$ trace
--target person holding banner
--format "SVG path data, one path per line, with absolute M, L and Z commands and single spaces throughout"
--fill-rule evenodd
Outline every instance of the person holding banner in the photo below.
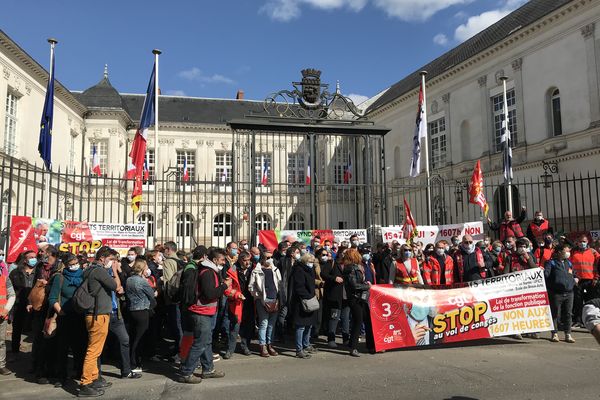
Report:
M 549 295 L 554 327 L 551 340 L 553 342 L 559 342 L 557 330 L 559 319 L 561 320 L 566 342 L 571 343 L 575 342 L 571 334 L 571 321 L 575 286 L 579 280 L 575 271 L 572 263 L 569 259 L 571 254 L 569 245 L 561 246 L 560 245 L 555 248 L 553 258 L 544 265 L 544 277 L 545 277 Z
M 516 250 L 512 252 L 508 253 L 508 257 L 505 258 L 504 263 L 504 275 L 512 272 L 521 271 L 525 269 L 537 268 L 536 261 L 534 257 L 530 251 L 530 241 L 526 238 L 521 238 L 516 241 Z
M 437 242 L 434 249 L 432 246 L 430 252 L 426 246 L 425 257 L 425 261 L 423 264 L 423 278 L 425 283 L 429 285 L 452 285 L 454 282 L 454 261 L 446 252 L 445 248 L 446 242 L 442 240 Z
M 397 285 L 405 285 L 424 284 L 423 280 L 418 262 L 414 256 L 410 246 L 406 244 L 401 246 L 398 258 L 394 261 L 393 268 L 390 268 L 390 274 L 389 283 Z
M 356 249 L 352 248 L 346 251 L 342 257 L 341 263 L 343 267 L 344 286 L 352 316 L 351 321 L 352 325 L 349 344 L 350 350 L 350 355 L 354 357 L 360 357 L 357 347 L 363 322 L 365 326 L 368 351 L 374 351 L 375 347 L 370 318 L 369 307 L 369 292 L 372 284 L 366 279 L 364 266 L 361 265 L 362 257 Z

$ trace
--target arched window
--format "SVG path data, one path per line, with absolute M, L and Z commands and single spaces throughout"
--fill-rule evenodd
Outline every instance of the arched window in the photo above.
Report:
M 402 168 L 400 160 L 400 149 L 397 145 L 394 149 L 394 158 L 392 162 L 393 162 L 394 166 L 394 178 L 396 179 L 400 179 L 402 171 L 401 173 Z
M 291 230 L 304 230 L 305 228 L 305 220 L 303 215 L 299 213 L 292 213 L 289 218 L 288 223 L 288 229 Z
M 155 235 L 155 229 L 154 218 L 152 214 L 150 213 L 141 213 L 138 217 L 138 223 L 143 224 L 146 226 L 146 233 L 148 237 L 154 237 Z
M 177 237 L 192 237 L 194 230 L 194 220 L 193 216 L 189 213 L 183 213 L 178 216 L 176 221 Z
M 272 220 L 270 216 L 265 213 L 261 213 L 256 215 L 255 220 L 255 226 L 257 231 L 264 230 L 271 230 L 272 228 Z
M 213 220 L 213 236 L 218 237 L 231 237 L 232 223 L 231 214 L 227 213 L 220 213 L 215 216 Z
M 551 131 L 553 136 L 557 136 L 562 135 L 561 105 L 559 88 L 555 88 L 554 90 L 551 90 L 550 97 L 550 105 L 551 127 Z

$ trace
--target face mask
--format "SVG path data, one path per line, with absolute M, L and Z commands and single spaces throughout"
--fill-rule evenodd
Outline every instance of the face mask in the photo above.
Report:
M 551 245 L 553 241 L 552 239 L 545 239 L 544 243 L 547 245 Z
M 517 249 L 517 253 L 520 254 L 525 254 L 527 251 L 527 249 L 522 247 L 518 247 Z
M 538 242 L 538 247 L 544 247 L 545 245 L 545 243 L 543 242 L 539 243 Z
M 131 262 L 135 261 L 136 257 L 135 255 L 129 255 L 128 254 L 127 259 Z
M 246 250 L 250 249 L 249 248 L 249 245 L 248 244 L 244 244 L 242 247 Z
M 313 268 L 313 263 L 306 263 L 306 266 L 310 268 Z
M 108 269 L 112 268 L 113 261 L 112 260 L 110 261 L 106 264 L 105 263 L 105 268 Z
M 501 249 L 501 247 L 494 247 L 493 250 L 496 254 L 500 253 Z
M 307 253 L 307 250 L 305 249 L 301 249 L 301 255 L 303 255 Z
M 484 241 L 485 246 L 489 246 L 490 242 L 487 240 Z
M 231 249 L 230 252 L 231 256 L 233 257 L 237 256 L 238 252 L 238 250 L 234 248 L 235 249 Z
M 286 255 L 286 251 L 282 251 L 280 252 L 281 256 L 285 256 Z
M 463 244 L 462 246 L 463 250 L 469 254 L 472 254 L 475 250 L 475 245 L 471 243 L 472 244 Z
M 453 240 L 452 243 L 455 247 L 456 246 L 459 244 L 459 241 L 457 240 Z
M 353 247 L 354 246 L 358 246 L 359 245 L 359 241 L 355 241 L 357 240 L 353 241 L 352 242 Z
M 422 321 L 428 316 L 429 312 L 429 306 L 420 305 L 416 305 L 414 303 L 410 312 L 410 316 L 416 321 Z
M 435 251 L 437 255 L 441 256 L 445 254 L 445 249 L 441 248 L 436 248 L 436 250 Z
M 4 255 L 0 255 L 0 261 L 4 261 L 5 257 Z
M 328 261 L 328 257 L 326 256 L 322 256 L 321 259 L 322 262 L 326 262 Z
M 404 251 L 404 253 L 403 253 L 405 258 L 407 259 L 412 257 L 412 252 L 410 251 Z
M 450 250 L 450 246 L 447 245 L 446 244 L 445 249 L 446 252 Z
M 565 252 L 564 255 L 565 259 L 569 259 L 571 255 L 571 253 L 569 252 Z
M 539 216 L 536 216 L 535 219 L 536 222 L 540 222 L 543 221 L 543 217 Z
M 588 243 L 586 242 L 581 242 L 580 246 L 582 250 L 583 249 L 587 249 Z
M 69 265 L 68 268 L 69 271 L 76 271 L 80 269 L 80 265 L 79 264 L 75 264 L 73 265 Z
M 267 259 L 266 261 L 266 265 L 273 266 L 274 264 L 274 263 L 273 259 Z
M 253 260 L 256 262 L 258 262 L 260 258 L 260 255 L 253 255 Z
M 332 250 L 331 249 L 331 246 L 324 246 L 324 249 L 328 251 Z
M 314 247 L 316 248 L 320 246 L 320 243 L 319 242 L 315 242 L 313 246 Z
M 28 260 L 28 265 L 32 267 L 34 267 L 38 262 L 37 258 L 32 258 Z
M 151 275 L 151 271 L 150 269 L 146 269 L 144 272 L 144 276 L 146 277 L 150 277 Z
M 300 253 L 296 253 L 294 257 L 296 261 L 300 260 L 301 256 L 301 255 Z
M 513 248 L 513 245 L 510 243 L 508 243 L 505 245 L 506 249 L 510 249 L 509 250 Z
M 365 261 L 369 261 L 371 257 L 370 254 L 364 254 L 362 257 L 363 260 Z

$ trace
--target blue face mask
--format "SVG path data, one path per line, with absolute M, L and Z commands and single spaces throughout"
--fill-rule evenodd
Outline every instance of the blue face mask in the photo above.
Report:
M 231 249 L 230 253 L 232 257 L 234 257 L 238 255 L 238 249 L 236 248 L 232 249 Z
M 4 261 L 5 257 L 4 255 L 0 255 L 0 261 Z
M 34 267 L 38 262 L 37 258 L 32 258 L 28 260 L 28 265 L 32 267 Z
M 404 253 L 404 257 L 407 258 L 407 259 L 412 257 L 412 252 L 408 251 L 405 251 Z
M 416 304 L 418 305 L 413 304 L 410 314 L 411 317 L 416 321 L 422 321 L 428 316 L 429 312 L 429 306 Z
M 371 259 L 371 255 L 369 254 L 364 254 L 362 257 L 364 261 L 369 261 Z
M 253 260 L 257 262 L 259 261 L 260 257 L 260 255 L 253 255 Z

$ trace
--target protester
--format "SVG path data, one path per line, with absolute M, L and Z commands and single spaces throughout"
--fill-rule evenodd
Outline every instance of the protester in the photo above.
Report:
M 344 345 L 349 343 L 349 336 L 350 332 L 349 321 L 350 309 L 345 295 L 343 273 L 343 266 L 339 261 L 339 257 L 334 263 L 326 254 L 325 250 L 321 255 L 320 263 L 321 267 L 321 275 L 324 281 L 324 306 L 326 311 L 328 332 L 327 333 L 328 347 L 333 348 L 337 348 L 336 340 L 336 333 L 339 321 L 342 320 L 342 337 Z
M 517 219 L 513 219 L 513 215 L 511 211 L 506 211 L 504 214 L 504 218 L 501 222 L 497 223 L 492 222 L 488 216 L 487 220 L 489 228 L 494 231 L 499 231 L 499 237 L 500 241 L 504 241 L 507 237 L 512 236 L 518 239 L 525 236 L 522 231 L 520 224 L 525 220 L 527 214 L 525 205 L 521 209 L 520 215 Z
M 11 349 L 14 358 L 16 359 L 20 353 L 21 337 L 24 332 L 30 332 L 32 321 L 32 313 L 27 312 L 28 300 L 29 295 L 34 284 L 35 272 L 35 267 L 38 261 L 34 251 L 29 250 L 20 254 L 16 262 L 17 267 L 10 272 L 9 276 L 16 295 L 16 301 L 11 311 L 12 321 Z
M 565 335 L 565 341 L 570 344 L 575 342 L 571 334 L 571 312 L 573 308 L 574 288 L 578 281 L 577 275 L 570 260 L 570 246 L 558 246 L 555 249 L 553 258 L 544 265 L 544 274 L 550 298 L 550 303 L 554 326 L 551 339 L 552 342 L 559 342 L 557 330 L 558 324 L 560 319 Z
M 260 254 L 258 254 L 258 259 L 254 265 L 249 254 L 243 251 L 238 258 L 236 265 L 237 277 L 242 295 L 244 296 L 242 307 L 242 315 L 239 329 L 240 341 L 240 346 L 242 354 L 249 356 L 251 353 L 249 347 L 255 331 L 255 311 L 254 298 L 249 289 L 252 272 L 260 260 Z M 250 252 L 254 249 L 259 250 L 255 247 L 251 247 Z M 256 257 L 253 254 L 252 260 Z
M 488 246 L 485 243 L 485 241 L 478 241 L 475 246 L 482 252 L 484 260 L 484 267 L 485 277 L 488 278 L 495 276 L 495 271 L 498 267 L 494 264 L 497 262 L 497 258 L 488 250 Z
M 285 341 L 285 332 L 292 327 L 294 323 L 288 323 L 291 317 L 290 308 L 293 292 L 292 278 L 295 266 L 299 261 L 301 257 L 300 247 L 294 246 L 287 247 L 285 257 L 280 260 L 280 264 L 279 268 L 282 279 L 282 284 L 279 292 L 280 296 L 280 307 L 276 330 L 276 340 L 283 342 Z
M 389 284 L 406 285 L 423 284 L 424 282 L 421 274 L 419 265 L 411 250 L 411 246 L 405 244 L 400 247 L 400 254 L 394 263 L 394 268 L 390 268 L 390 273 Z
M 376 284 L 388 284 L 390 281 L 390 273 L 391 269 L 395 268 L 395 258 L 398 253 L 399 245 L 397 241 L 393 241 L 391 246 L 385 245 L 383 247 L 380 259 L 380 261 L 375 263 L 376 279 Z
M 554 233 L 552 228 L 550 225 L 548 220 L 544 219 L 542 211 L 535 211 L 533 221 L 531 221 L 527 228 L 527 237 L 533 244 L 534 248 L 537 248 L 538 245 L 543 242 L 544 237 L 549 234 L 551 235 Z
M 531 252 L 531 246 L 529 240 L 526 238 L 521 238 L 516 240 L 516 249 L 508 254 L 508 255 L 504 261 L 504 273 L 506 274 L 519 271 L 526 269 L 536 268 L 537 266 L 535 258 Z
M 279 312 L 279 300 L 280 296 L 279 292 L 282 285 L 282 279 L 280 271 L 274 264 L 271 253 L 265 252 L 261 259 L 252 272 L 248 286 L 248 290 L 252 295 L 255 300 L 257 319 L 259 344 L 261 357 L 278 356 L 277 352 L 273 347 L 273 335 L 275 326 Z
M 11 373 L 6 366 L 6 337 L 9 313 L 15 303 L 16 295 L 11 281 L 8 277 L 8 270 L 3 270 L 0 276 L 0 375 L 10 375 Z
M 341 262 L 344 267 L 343 275 L 344 281 L 344 287 L 347 295 L 352 317 L 352 328 L 350 338 L 349 351 L 351 356 L 355 357 L 359 357 L 360 355 L 357 349 L 362 324 L 365 323 L 365 327 L 367 339 L 367 347 L 370 351 L 374 351 L 374 342 L 369 315 L 369 306 L 368 302 L 369 296 L 369 291 L 372 283 L 366 280 L 364 267 L 361 264 L 361 257 L 358 251 L 354 249 L 350 249 L 343 254 Z
M 226 276 L 231 279 L 231 287 L 226 290 L 224 295 L 227 299 L 227 303 L 228 307 L 227 312 L 227 320 L 230 324 L 227 328 L 228 336 L 227 347 L 223 354 L 223 359 L 230 359 L 235 351 L 243 313 L 243 304 L 246 299 L 243 293 L 239 280 L 237 266 L 239 261 L 243 256 L 244 262 L 249 262 L 249 255 L 246 250 L 242 250 L 242 252 L 237 258 L 235 262 L 227 269 Z
M 492 260 L 492 268 L 495 275 L 500 275 L 503 271 L 504 268 L 503 263 L 503 247 L 502 243 L 498 240 L 491 243 L 491 250 L 489 251 L 489 255 Z
M 459 250 L 455 253 L 454 260 L 455 270 L 454 270 L 456 282 L 469 282 L 479 280 L 486 277 L 485 270 L 485 262 L 482 251 L 478 248 L 476 246 L 471 235 L 464 235 Z
M 142 358 L 141 353 L 138 349 L 141 340 L 148 328 L 150 323 L 150 317 L 156 305 L 155 294 L 156 293 L 147 280 L 150 274 L 150 270 L 145 260 L 139 259 L 134 261 L 131 270 L 132 275 L 127 279 L 126 290 L 126 295 L 130 318 L 131 343 L 130 360 L 133 365 L 132 372 L 137 373 L 142 372 Z
M 537 240 L 537 245 L 535 249 L 533 254 L 536 260 L 538 267 L 544 268 L 546 262 L 551 259 L 554 251 L 553 246 L 553 238 L 551 234 L 546 234 L 545 237 L 539 238 Z
M 445 241 L 438 241 L 435 246 L 431 245 L 426 246 L 424 254 L 424 262 L 422 265 L 424 283 L 430 285 L 452 285 L 454 281 L 454 263 L 451 257 L 445 253 Z
M 293 311 L 293 319 L 295 327 L 296 358 L 310 358 L 312 353 L 317 351 L 310 343 L 312 326 L 314 325 L 316 316 L 315 312 L 318 307 L 318 301 L 315 294 L 315 273 L 314 268 L 317 261 L 315 257 L 309 253 L 305 253 L 294 267 L 292 275 L 292 284 L 293 290 L 291 304 L 291 308 Z M 309 310 L 305 308 L 307 303 L 317 303 L 316 307 Z
M 132 267 L 135 261 L 138 257 L 142 256 L 143 252 L 143 248 L 138 246 L 132 247 L 128 250 L 126 257 L 121 258 L 121 272 L 122 270 L 121 280 L 125 283 L 127 278 L 132 274 Z
M 574 322 L 577 326 L 582 326 L 581 315 L 583 304 L 584 292 L 590 289 L 600 277 L 598 265 L 600 262 L 600 253 L 589 247 L 589 241 L 587 235 L 581 235 L 577 238 L 576 244 L 571 253 L 570 261 L 572 262 L 574 271 L 579 280 L 574 293 L 574 302 L 573 306 Z
M 174 346 L 171 354 L 174 356 L 176 362 L 178 359 L 179 347 L 183 333 L 181 326 L 181 313 L 179 305 L 167 294 L 164 299 L 165 300 L 166 314 L 169 331 L 174 341 Z M 177 255 L 177 245 L 174 241 L 169 241 L 164 244 L 163 279 L 163 283 L 168 293 L 172 284 L 171 280 L 179 270 L 183 268 L 185 264 Z

